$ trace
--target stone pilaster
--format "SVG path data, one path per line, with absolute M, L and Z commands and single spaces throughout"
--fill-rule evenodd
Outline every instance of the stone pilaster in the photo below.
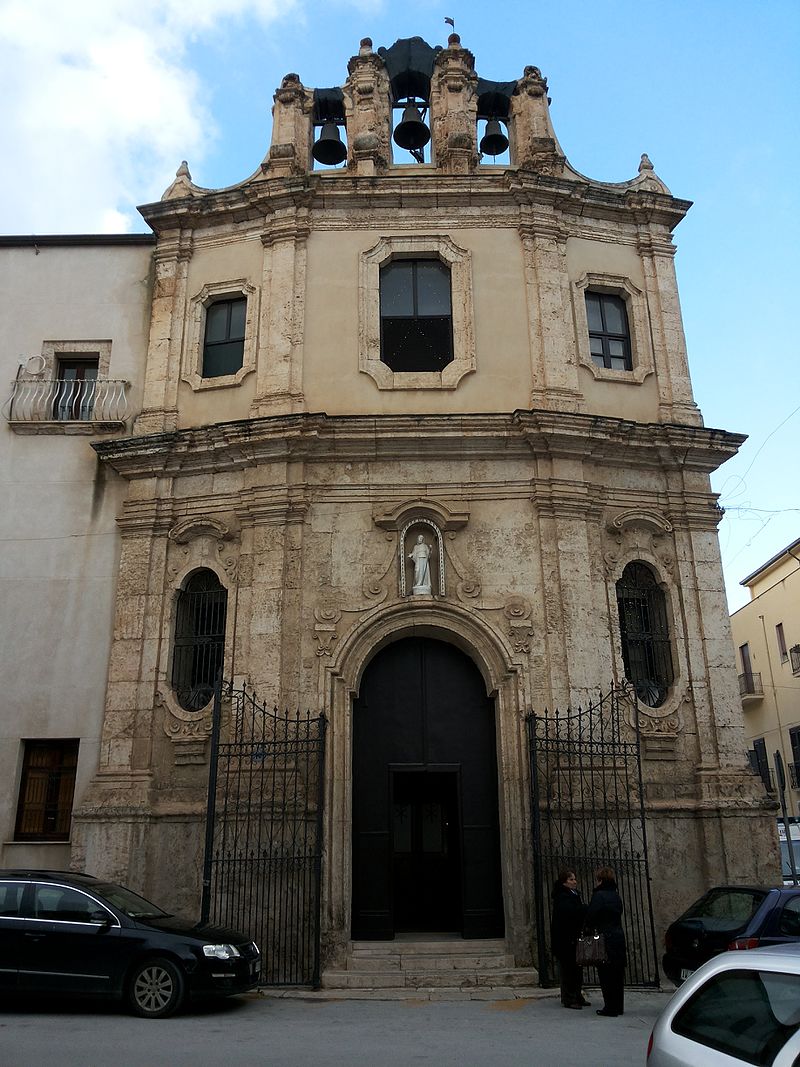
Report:
M 574 338 L 563 326 L 572 319 L 570 290 L 566 259 L 566 240 L 554 219 L 535 215 L 532 209 L 523 207 L 520 227 L 527 299 L 531 358 L 531 406 L 568 411 L 578 411 L 582 396 L 579 386 Z
M 391 134 L 391 96 L 389 82 L 383 60 L 373 52 L 371 39 L 363 38 L 358 55 L 351 58 L 348 64 L 349 76 L 343 88 L 345 106 L 348 147 L 348 171 L 368 176 L 385 171 L 391 159 L 391 150 L 389 141 Z
M 152 305 L 150 335 L 143 393 L 142 411 L 135 420 L 134 429 L 137 434 L 168 432 L 177 428 L 177 400 L 186 315 L 188 266 L 192 255 L 193 240 L 191 231 L 177 230 L 160 237 L 155 256 L 155 281 Z
M 313 94 L 303 86 L 297 74 L 289 73 L 283 79 L 281 85 L 274 95 L 272 140 L 268 155 L 262 164 L 262 169 L 268 177 L 305 175 L 311 168 Z
M 662 236 L 647 230 L 638 236 L 650 317 L 653 350 L 659 390 L 660 416 L 663 421 L 702 426 L 702 418 L 693 397 L 674 263 L 675 248 L 668 236 Z
M 310 231 L 310 212 L 306 206 L 293 204 L 277 210 L 267 221 L 267 229 L 262 238 L 264 249 L 261 309 L 260 344 L 255 398 L 251 409 L 254 417 L 295 412 L 304 408 L 303 382 L 304 322 L 306 283 L 307 237 Z
M 448 47 L 437 54 L 431 84 L 430 110 L 433 146 L 433 161 L 439 169 L 446 173 L 463 174 L 473 171 L 479 162 L 477 147 L 477 98 L 476 93 L 477 77 L 474 70 L 474 58 L 471 52 L 461 47 L 460 37 L 454 33 L 448 38 Z

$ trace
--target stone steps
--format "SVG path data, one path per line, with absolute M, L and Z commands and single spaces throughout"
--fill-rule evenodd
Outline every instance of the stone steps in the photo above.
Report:
M 503 940 L 466 941 L 460 939 L 400 940 L 388 942 L 351 942 L 344 969 L 327 969 L 322 976 L 322 990 L 338 990 L 355 995 L 360 991 L 374 996 L 403 997 L 422 995 L 437 999 L 496 999 L 538 993 L 538 973 L 532 968 L 517 968 Z

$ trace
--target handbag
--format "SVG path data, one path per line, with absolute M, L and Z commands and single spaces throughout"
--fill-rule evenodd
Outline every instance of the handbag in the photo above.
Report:
M 591 933 L 583 932 L 576 942 L 576 964 L 583 966 L 593 966 L 607 962 L 607 955 L 605 937 L 602 933 Z

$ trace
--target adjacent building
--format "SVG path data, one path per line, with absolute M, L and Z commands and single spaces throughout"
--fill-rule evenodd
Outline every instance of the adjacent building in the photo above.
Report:
M 615 862 L 625 877 L 645 861 L 623 832 L 641 804 L 648 833 L 651 879 L 622 885 L 647 941 L 650 894 L 658 931 L 710 883 L 775 878 L 771 804 L 747 763 L 709 475 L 740 447 L 742 436 L 706 426 L 693 399 L 675 274 L 672 232 L 691 205 L 672 195 L 644 154 L 631 181 L 599 183 L 571 168 L 551 126 L 547 81 L 535 66 L 503 83 L 483 79 L 455 33 L 442 49 L 415 38 L 375 51 L 365 38 L 337 88 L 311 89 L 289 73 L 274 96 L 272 146 L 254 175 L 224 190 L 198 188 L 184 163 L 161 201 L 140 208 L 152 237 L 4 241 L 0 249 L 13 329 L 5 344 L 13 388 L 3 428 L 5 594 L 2 864 L 85 867 L 189 911 L 220 882 L 203 860 L 211 750 L 215 750 L 217 815 L 227 813 L 228 858 L 249 870 L 249 897 L 236 897 L 240 924 L 295 900 L 294 930 L 310 928 L 317 967 L 330 974 L 348 965 L 356 941 L 435 933 L 498 941 L 519 968 L 543 959 L 545 885 L 561 862 L 578 866 L 585 883 L 595 862 Z M 263 728 L 265 704 L 320 719 L 320 766 L 311 774 L 297 730 Z M 546 709 L 587 708 L 586 734 L 548 733 Z M 261 742 L 233 747 L 260 707 Z M 273 930 L 268 954 L 290 952 Z M 220 670 L 232 687 L 211 699 Z

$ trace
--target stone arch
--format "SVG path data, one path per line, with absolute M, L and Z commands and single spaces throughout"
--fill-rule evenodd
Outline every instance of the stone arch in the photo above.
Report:
M 327 751 L 325 822 L 325 867 L 323 883 L 323 939 L 327 946 L 326 965 L 343 964 L 350 935 L 350 919 L 352 896 L 352 707 L 366 666 L 381 649 L 406 636 L 426 636 L 455 645 L 474 662 L 482 677 L 488 695 L 495 703 L 502 874 L 507 945 L 520 966 L 530 964 L 532 931 L 526 903 L 532 892 L 528 787 L 529 773 L 525 724 L 527 672 L 505 636 L 489 625 L 478 613 L 460 605 L 431 601 L 421 604 L 405 601 L 381 608 L 362 620 L 342 641 L 332 663 L 326 666 L 325 710 L 330 722 Z

